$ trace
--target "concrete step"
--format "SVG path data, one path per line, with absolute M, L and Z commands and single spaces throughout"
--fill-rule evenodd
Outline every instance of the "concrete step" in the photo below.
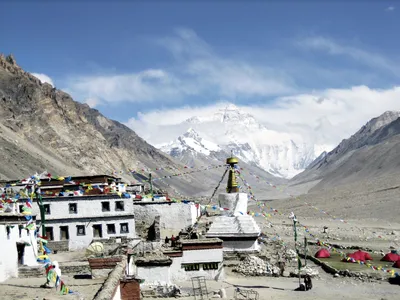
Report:
M 20 266 L 18 269 L 18 277 L 21 278 L 40 277 L 44 277 L 45 275 L 45 271 L 44 266 L 40 265 L 38 266 L 31 267 L 27 266 Z

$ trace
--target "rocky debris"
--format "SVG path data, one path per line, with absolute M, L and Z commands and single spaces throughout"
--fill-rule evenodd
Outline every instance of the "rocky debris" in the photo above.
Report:
M 154 266 L 154 265 L 158 266 L 165 265 L 171 265 L 173 260 L 169 257 L 165 255 L 159 250 L 154 250 L 153 252 L 145 253 L 145 255 L 140 257 L 136 257 L 135 264 L 138 266 L 143 266 L 150 265 Z
M 293 261 L 297 260 L 297 254 L 294 250 L 290 249 L 289 248 L 286 252 L 286 259 L 289 261 Z
M 276 266 L 272 265 L 260 258 L 255 256 L 247 256 L 242 262 L 233 269 L 234 272 L 240 273 L 246 276 L 269 276 L 267 275 L 279 276 L 280 272 L 279 268 Z
M 310 267 L 310 266 L 306 266 L 300 269 L 301 278 L 302 277 L 304 277 L 306 275 L 308 275 L 313 278 L 319 276 L 319 271 L 316 269 Z M 298 269 L 295 269 L 295 270 L 291 272 L 291 276 L 296 277 L 298 277 L 299 273 Z

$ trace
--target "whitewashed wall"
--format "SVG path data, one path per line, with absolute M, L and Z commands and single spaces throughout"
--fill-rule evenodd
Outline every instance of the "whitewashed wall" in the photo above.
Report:
M 121 300 L 121 293 L 120 284 L 118 284 L 114 295 L 112 299 L 110 300 Z
M 171 280 L 170 276 L 171 272 L 170 266 L 137 266 L 136 269 L 136 275 L 140 278 L 145 280 L 146 281 L 142 284 L 145 285 L 156 285 L 159 283 L 166 284 L 170 284 Z
M 245 193 L 221 193 L 218 197 L 219 205 L 224 208 L 229 208 L 229 210 L 224 211 L 223 210 L 222 215 L 227 215 L 232 213 L 233 210 L 235 216 L 238 216 L 243 214 L 247 214 L 248 195 Z
M 54 241 L 60 241 L 60 226 L 68 226 L 69 230 L 69 249 L 73 251 L 86 248 L 95 239 L 93 233 L 93 225 L 102 225 L 102 238 L 98 239 L 106 239 L 112 237 L 118 237 L 125 236 L 123 237 L 133 238 L 136 236 L 135 229 L 135 222 L 133 218 L 125 219 L 116 217 L 115 219 L 100 221 L 95 220 L 91 222 L 89 218 L 86 222 L 70 220 L 67 222 L 46 223 L 46 227 L 52 227 L 53 229 Z M 81 225 L 85 226 L 85 236 L 77 235 L 77 225 Z M 120 223 L 128 223 L 128 233 L 120 233 Z M 107 224 L 115 224 L 115 234 L 107 234 Z
M 159 204 L 150 204 L 134 205 L 135 218 L 138 223 L 138 226 L 143 222 L 148 226 L 152 224 L 156 216 L 159 215 L 160 217 L 160 227 L 161 239 L 164 239 L 166 235 L 170 236 L 172 234 L 177 235 L 181 229 L 186 227 L 195 223 L 198 212 L 196 206 L 192 203 L 188 204 L 182 203 L 161 203 Z
M 221 280 L 225 278 L 225 274 L 223 264 L 219 263 L 219 270 L 203 270 L 202 265 L 198 271 L 186 271 L 182 265 L 183 261 L 183 257 L 175 257 L 171 259 L 174 261 L 170 267 L 170 278 L 173 284 L 179 283 L 179 282 L 191 280 L 192 277 L 199 276 L 204 276 L 208 280 Z
M 46 216 L 46 220 L 58 219 L 65 218 L 84 218 L 122 215 L 133 214 L 133 202 L 131 198 L 116 198 L 100 197 L 90 196 L 92 200 L 88 200 L 78 199 L 81 197 L 63 197 L 57 198 L 53 200 L 48 198 L 43 198 L 43 204 L 50 204 L 50 214 Z M 115 202 L 122 201 L 124 202 L 124 211 L 115 211 Z M 77 213 L 73 214 L 69 213 L 69 203 L 77 203 Z M 101 202 L 110 202 L 110 212 L 103 212 Z M 38 205 L 34 205 L 32 209 L 32 213 L 37 215 L 40 220 L 40 213 Z
M 257 240 L 249 240 L 245 241 L 224 241 L 223 244 L 223 251 L 226 252 L 237 252 L 235 251 L 244 252 L 250 252 L 257 251 L 261 248 L 260 247 Z
M 77 250 L 86 248 L 94 238 L 93 235 L 93 225 L 102 225 L 102 238 L 117 237 L 124 236 L 122 237 L 134 238 L 136 235 L 135 230 L 135 223 L 133 215 L 133 207 L 132 198 L 95 196 L 87 197 L 68 197 L 44 198 L 42 203 L 50 205 L 50 214 L 46 214 L 46 227 L 53 227 L 53 233 L 54 241 L 60 241 L 60 226 L 68 226 L 69 232 L 69 250 Z M 129 233 L 120 233 L 120 223 L 128 223 Z M 116 201 L 122 201 L 124 204 L 124 211 L 119 211 L 115 210 Z M 69 203 L 77 203 L 77 213 L 69 213 Z M 107 234 L 107 224 L 115 224 L 115 234 Z M 85 226 L 85 235 L 81 236 L 77 234 L 77 225 L 81 225 Z M 102 212 L 102 202 L 109 202 L 110 212 Z M 33 214 L 37 214 L 40 221 L 40 214 L 38 206 L 34 204 L 33 209 Z M 100 220 L 97 218 L 105 218 Z
M 32 246 L 25 246 L 25 249 L 23 259 L 23 264 L 25 265 L 32 266 L 37 265 L 36 259 L 37 253 L 37 242 L 34 236 L 34 232 L 30 230 L 29 234 L 24 230 L 22 230 L 20 239 L 19 235 L 19 231 L 18 224 L 13 224 L 14 227 L 9 229 L 11 230 L 8 236 L 7 233 L 6 225 L 2 224 L 0 227 L 0 242 L 1 248 L 0 253 L 3 255 L 0 255 L 0 282 L 6 281 L 8 277 L 18 277 L 18 256 L 17 247 L 16 243 L 25 241 L 30 243 Z
M 6 225 L 0 225 L 0 235 L 1 251 L 2 255 L 0 257 L 0 282 L 4 281 L 10 277 L 18 277 L 18 255 L 17 250 L 16 243 L 19 237 L 19 233 L 18 226 L 10 229 L 10 233 L 8 237 L 7 236 Z
M 183 251 L 182 259 L 182 263 L 186 264 L 202 262 L 207 263 L 222 262 L 223 260 L 223 250 L 222 248 L 220 249 L 213 249 L 195 250 L 191 250 Z

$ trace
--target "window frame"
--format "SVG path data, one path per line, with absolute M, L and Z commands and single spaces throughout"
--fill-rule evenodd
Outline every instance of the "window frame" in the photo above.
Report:
M 45 215 L 50 215 L 51 213 L 51 211 L 50 204 L 43 204 L 44 212 L 45 210 Z M 48 207 L 48 211 L 47 213 L 46 207 Z
M 124 234 L 129 233 L 129 223 L 120 223 L 120 234 Z M 126 225 L 127 230 L 125 231 L 122 230 L 123 226 L 124 226 Z
M 76 235 L 79 236 L 85 236 L 86 234 L 86 230 L 85 225 L 76 225 L 77 231 Z M 83 234 L 79 233 L 79 229 L 81 228 L 83 229 L 83 233 L 81 233 Z
M 69 206 L 69 214 L 77 214 L 78 212 L 78 204 L 76 203 L 70 203 L 68 204 Z M 75 211 L 71 211 L 71 207 L 75 206 L 73 207 L 75 207 Z
M 102 212 L 110 212 L 111 210 L 110 201 L 103 201 L 101 202 L 102 208 Z M 108 208 L 108 210 L 104 208 L 106 207 L 103 205 L 107 204 Z
M 200 269 L 200 264 L 187 264 L 183 266 L 186 272 L 195 271 L 199 271 Z
M 115 201 L 115 211 L 125 211 L 125 208 L 124 201 Z M 120 205 L 121 203 L 122 209 L 118 209 L 117 206 L 119 203 Z
M 107 228 L 107 234 L 111 235 L 116 234 L 116 229 L 115 224 L 106 224 Z M 113 228 L 113 232 L 110 232 L 110 227 Z

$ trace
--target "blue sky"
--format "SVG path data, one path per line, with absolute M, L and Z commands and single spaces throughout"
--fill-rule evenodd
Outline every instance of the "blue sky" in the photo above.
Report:
M 149 122 L 147 116 L 155 116 L 160 109 L 165 113 L 185 114 L 189 117 L 197 110 L 212 106 L 219 101 L 231 102 L 244 107 L 284 108 L 302 95 L 328 94 L 330 89 L 349 90 L 356 86 L 366 86 L 370 91 L 394 89 L 400 77 L 398 29 L 400 25 L 399 11 L 395 1 L 353 1 L 349 3 L 329 1 L 224 1 L 202 1 L 197 3 L 149 1 L 122 1 L 109 4 L 104 1 L 91 1 L 81 4 L 71 1 L 38 1 L 34 4 L 23 1 L 2 1 L 0 7 L 3 15 L 0 19 L 1 45 L 0 52 L 14 54 L 19 64 L 27 71 L 47 75 L 56 86 L 71 93 L 75 100 L 88 103 L 109 117 L 129 124 L 136 130 L 142 121 Z M 357 126 L 376 110 L 359 118 Z M 314 123 L 327 115 L 320 114 Z M 388 100 L 387 109 L 394 103 Z M 339 123 L 331 118 L 328 123 Z

